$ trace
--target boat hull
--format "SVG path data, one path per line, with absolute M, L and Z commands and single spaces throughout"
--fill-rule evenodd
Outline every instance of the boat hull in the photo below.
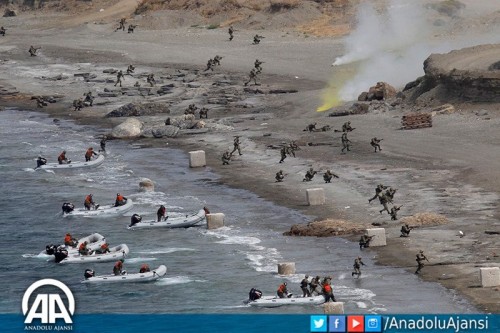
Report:
M 149 282 L 157 280 L 162 277 L 166 275 L 167 271 L 167 267 L 164 265 L 162 265 L 157 268 L 149 272 L 141 273 L 137 273 L 121 275 L 108 275 L 96 276 L 83 280 L 82 283 L 88 283 L 86 284 L 97 283 L 112 283 Z
M 101 206 L 97 209 L 87 210 L 83 208 L 77 208 L 72 211 L 68 213 L 63 213 L 64 216 L 71 216 L 94 217 L 103 217 L 121 215 L 125 213 L 130 210 L 133 206 L 133 202 L 131 199 L 127 199 L 125 205 L 115 207 L 114 205 L 105 205 Z
M 254 301 L 248 301 L 248 305 L 256 307 L 274 307 L 287 306 L 298 305 L 302 306 L 307 305 L 319 305 L 325 302 L 324 296 L 320 295 L 321 296 L 307 297 L 280 298 L 273 296 L 264 296 L 261 298 Z
M 206 219 L 205 212 L 202 208 L 198 213 L 193 215 L 180 218 L 169 218 L 165 221 L 157 222 L 154 220 L 145 221 L 137 223 L 132 226 L 128 226 L 127 229 L 133 230 L 137 229 L 158 228 L 186 228 L 195 226 L 204 223 Z
M 68 169 L 76 169 L 85 168 L 96 167 L 100 165 L 104 162 L 105 158 L 103 154 L 100 154 L 93 160 L 86 162 L 81 161 L 73 162 L 66 164 L 52 163 L 48 163 L 37 168 L 35 169 L 43 169 L 48 170 L 63 169 L 61 170 Z
M 126 244 L 122 244 L 115 247 L 111 247 L 109 253 L 101 254 L 82 255 L 78 254 L 72 255 L 71 254 L 60 262 L 60 264 L 88 263 L 104 262 L 108 262 L 115 261 L 126 258 L 129 253 L 129 249 Z

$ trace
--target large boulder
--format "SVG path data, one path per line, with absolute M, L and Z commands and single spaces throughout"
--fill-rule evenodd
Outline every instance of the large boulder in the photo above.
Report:
M 364 230 L 362 226 L 353 222 L 343 220 L 327 219 L 322 221 L 317 221 L 311 222 L 307 224 L 302 224 L 292 225 L 290 231 L 284 233 L 283 235 L 290 236 L 302 236 L 325 237 L 345 235 L 353 234 L 358 233 Z
M 151 180 L 147 178 L 142 178 L 139 184 L 140 191 L 143 192 L 153 192 L 154 190 L 154 182 Z
M 175 137 L 177 136 L 179 132 L 179 128 L 175 126 L 169 125 L 157 125 L 159 126 L 145 127 L 142 134 L 145 137 L 152 137 L 156 138 L 169 137 Z
M 181 129 L 190 129 L 197 124 L 194 114 L 189 114 L 185 115 L 184 115 L 175 117 L 169 117 L 165 122 L 166 125 L 170 125 L 175 126 Z
M 165 104 L 155 103 L 129 103 L 122 106 L 112 111 L 105 116 L 108 117 L 128 117 L 147 116 L 154 115 L 162 113 L 170 113 L 169 108 Z
M 127 120 L 113 128 L 111 133 L 111 137 L 116 138 L 133 138 L 138 137 L 142 134 L 143 123 L 135 118 L 128 118 Z
M 3 18 L 4 17 L 13 17 L 17 16 L 16 12 L 15 11 L 8 8 L 6 8 L 4 12 Z
M 385 82 L 379 82 L 374 86 L 370 87 L 368 92 L 362 92 L 358 97 L 358 101 L 385 100 L 394 97 L 396 94 L 396 89 L 392 86 Z

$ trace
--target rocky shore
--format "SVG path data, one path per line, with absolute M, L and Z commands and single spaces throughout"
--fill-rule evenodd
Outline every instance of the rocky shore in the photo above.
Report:
M 198 30 L 186 28 L 128 34 L 112 33 L 112 24 L 88 25 L 61 31 L 56 37 L 51 31 L 22 26 L 33 17 L 19 17 L 12 23 L 16 34 L 3 37 L 0 83 L 1 104 L 45 112 L 56 118 L 67 118 L 104 128 L 109 137 L 126 138 L 146 147 L 180 147 L 186 151 L 203 149 L 207 154 L 207 165 L 222 176 L 221 181 L 228 185 L 247 189 L 263 197 L 311 216 L 310 226 L 290 226 L 290 234 L 316 236 L 343 236 L 356 242 L 364 229 L 375 224 L 387 228 L 388 246 L 371 251 L 380 264 L 406 268 L 413 273 L 416 253 L 423 248 L 431 263 L 422 271 L 422 279 L 438 282 L 465 295 L 483 311 L 497 313 L 500 309 L 499 288 L 480 288 L 479 267 L 499 266 L 499 235 L 484 233 L 499 228 L 498 194 L 500 161 L 491 157 L 500 155 L 498 144 L 500 117 L 495 112 L 498 103 L 472 104 L 462 101 L 455 103 L 453 113 L 434 115 L 432 128 L 409 131 L 401 130 L 400 118 L 409 111 L 433 111 L 433 100 L 422 97 L 414 104 L 405 104 L 402 94 L 391 101 L 364 102 L 363 114 L 351 114 L 352 103 L 322 113 L 316 112 L 322 91 L 328 81 L 332 52 L 339 53 L 336 40 L 319 38 L 314 40 L 273 32 L 267 33 L 265 45 L 252 46 L 249 41 L 253 31 L 240 31 L 241 40 L 229 45 L 224 31 Z M 379 182 L 399 189 L 394 201 L 403 206 L 401 217 L 427 212 L 442 214 L 450 223 L 426 225 L 412 231 L 410 238 L 399 238 L 399 230 L 404 219 L 392 222 L 387 214 L 379 214 L 378 203 L 367 203 Z M 312 167 L 320 171 L 330 169 L 341 177 L 326 185 L 319 174 L 310 182 L 302 182 L 306 170 Z M 256 58 L 266 61 L 259 86 L 243 85 Z M 305 190 L 312 187 L 325 188 L 326 205 L 306 206 Z M 348 120 L 357 129 L 349 134 L 353 150 L 341 155 L 340 128 Z M 225 149 L 231 151 L 235 135 L 241 136 L 242 155 L 234 157 L 229 165 L 222 165 L 220 158 Z M 74 111 L 71 103 L 90 90 L 96 97 L 93 106 Z M 280 164 L 279 148 L 294 140 L 301 149 Z M 192 103 L 208 109 L 208 120 L 183 114 Z M 124 70 L 133 63 L 137 70 L 125 79 L 121 88 L 115 87 L 116 70 Z M 206 61 L 217 54 L 224 56 L 222 64 L 211 71 L 204 71 Z M 374 136 L 384 139 L 382 152 L 374 153 L 369 141 Z M 139 121 L 120 132 L 111 130 L 131 117 Z M 35 44 L 42 46 L 38 57 L 29 57 L 26 45 Z M 319 127 L 330 126 L 330 131 L 304 131 L 307 125 L 315 122 Z M 273 176 L 281 168 L 286 175 L 284 182 L 276 183 Z M 152 86 L 145 81 L 149 73 L 155 73 L 156 83 Z M 47 107 L 37 108 L 36 95 L 47 101 Z M 298 66 L 295 59 L 313 59 Z M 360 254 L 357 245 L 353 244 L 353 256 Z M 329 117 L 330 113 L 348 115 L 341 117 Z M 294 58 L 286 57 L 293 50 Z

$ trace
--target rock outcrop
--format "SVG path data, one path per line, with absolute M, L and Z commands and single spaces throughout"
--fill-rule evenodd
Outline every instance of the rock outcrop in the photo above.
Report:
M 375 86 L 370 87 L 368 92 L 362 92 L 358 97 L 358 101 L 385 100 L 396 96 L 396 89 L 388 83 L 384 82 L 378 82 Z
M 153 181 L 147 178 L 142 178 L 139 184 L 140 191 L 143 192 L 153 192 L 154 190 L 154 185 Z
M 108 113 L 106 117 L 133 117 L 154 115 L 164 113 L 168 114 L 170 111 L 166 105 L 158 103 L 129 103 L 122 106 Z
M 133 138 L 138 137 L 141 135 L 143 127 L 143 123 L 135 118 L 129 118 L 112 129 L 111 136 L 113 138 Z
M 355 223 L 343 220 L 326 219 L 328 220 L 311 222 L 305 225 L 293 225 L 289 231 L 284 233 L 283 235 L 290 236 L 304 236 L 325 237 L 345 235 L 354 234 L 359 233 L 366 229 L 366 228 Z

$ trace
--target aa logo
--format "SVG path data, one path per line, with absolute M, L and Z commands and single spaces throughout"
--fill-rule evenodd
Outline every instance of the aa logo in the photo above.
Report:
M 27 324 L 31 324 L 34 319 L 40 319 L 42 324 L 55 324 L 57 319 L 63 319 L 66 324 L 73 324 L 71 317 L 75 310 L 75 301 L 71 290 L 63 283 L 54 279 L 42 279 L 32 284 L 25 292 L 22 301 L 22 309 L 23 313 L 26 317 L 24 323 Z M 59 293 L 49 294 L 45 294 L 41 293 L 37 295 L 30 308 L 28 304 L 31 296 L 35 290 L 43 286 L 53 286 L 59 288 L 66 296 L 68 303 L 67 307 L 64 303 Z

